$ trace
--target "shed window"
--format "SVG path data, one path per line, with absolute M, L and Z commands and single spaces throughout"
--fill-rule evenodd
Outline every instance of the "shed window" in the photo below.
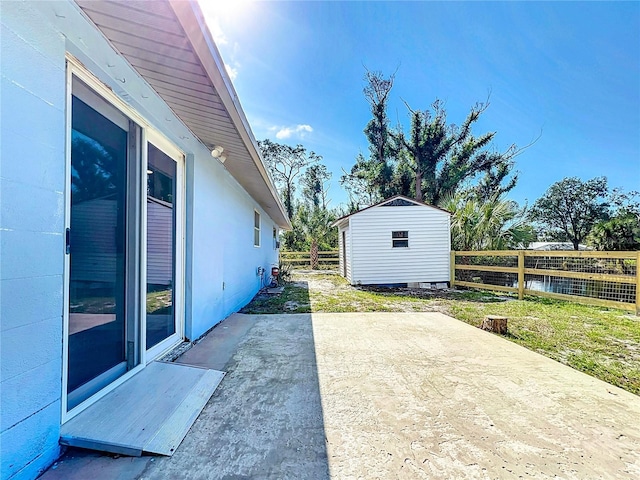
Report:
M 392 248 L 408 248 L 408 231 L 392 231 Z
M 259 248 L 260 244 L 260 213 L 256 211 L 254 211 L 254 246 Z

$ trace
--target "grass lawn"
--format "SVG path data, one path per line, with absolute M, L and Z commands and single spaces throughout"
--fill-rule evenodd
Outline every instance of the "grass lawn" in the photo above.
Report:
M 636 394 L 640 396 L 640 317 L 619 310 L 582 305 L 533 297 L 520 301 L 503 294 L 499 295 L 482 291 L 431 291 L 404 289 L 380 289 L 351 286 L 338 274 L 295 273 L 293 283 L 287 284 L 282 295 L 258 296 L 241 312 L 250 313 L 365 312 L 370 311 L 392 312 L 439 311 L 477 327 L 487 314 L 503 315 L 509 317 L 509 332 L 505 338 L 560 362 Z

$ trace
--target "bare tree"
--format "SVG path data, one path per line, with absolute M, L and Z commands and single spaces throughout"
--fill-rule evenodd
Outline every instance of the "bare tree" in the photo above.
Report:
M 370 106 L 372 118 L 365 127 L 364 132 L 369 142 L 373 169 L 376 173 L 375 181 L 382 197 L 386 196 L 388 187 L 392 174 L 392 170 L 388 164 L 388 158 L 393 152 L 387 112 L 388 99 L 395 79 L 395 73 L 388 77 L 384 77 L 382 73 L 366 70 L 365 77 L 366 84 L 363 90 L 364 95 Z
M 273 179 L 280 191 L 283 198 L 285 208 L 290 219 L 294 217 L 294 204 L 295 182 L 303 169 L 318 161 L 322 158 L 313 152 L 307 152 L 306 148 L 299 144 L 294 147 L 281 144 L 266 139 L 258 142 L 265 163 Z

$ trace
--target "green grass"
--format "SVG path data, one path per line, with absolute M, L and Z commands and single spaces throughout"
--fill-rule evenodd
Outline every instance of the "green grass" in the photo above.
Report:
M 553 301 L 535 298 L 528 298 L 522 301 L 515 300 L 499 304 L 471 302 L 452 302 L 449 306 L 450 315 L 476 327 L 485 315 L 492 314 L 503 315 L 509 317 L 509 332 L 508 339 L 525 347 L 586 373 L 636 394 L 640 394 L 640 319 L 619 310 L 586 306 L 569 302 Z
M 172 300 L 172 290 L 170 289 L 163 290 L 147 293 L 146 306 L 146 312 L 149 314 L 167 314 L 171 312 Z
M 241 310 L 241 313 L 252 314 L 298 313 L 312 313 L 309 297 L 308 288 L 290 283 L 285 286 L 283 293 L 279 295 L 270 295 L 264 294 L 256 296 L 251 302 Z
M 287 284 L 283 293 L 279 296 L 257 297 L 244 309 L 243 313 L 375 312 L 440 311 L 474 326 L 479 326 L 484 316 L 491 314 L 507 316 L 509 320 L 509 333 L 505 338 L 536 352 L 636 394 L 640 396 L 640 318 L 619 310 L 532 297 L 521 301 L 508 296 L 473 290 L 446 293 L 397 289 L 372 289 L 352 287 L 340 276 L 333 274 L 309 274 L 301 278 L 299 274 L 293 277 L 297 283 Z M 322 281 L 326 287 L 308 290 L 303 282 L 307 279 L 315 284 Z

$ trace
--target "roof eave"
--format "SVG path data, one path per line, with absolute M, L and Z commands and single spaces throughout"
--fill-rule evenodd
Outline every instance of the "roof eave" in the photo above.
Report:
M 292 226 L 282 202 L 266 170 L 255 139 L 230 78 L 226 72 L 224 62 L 208 28 L 202 11 L 196 1 L 168 0 L 169 4 L 176 15 L 206 72 L 214 86 L 234 125 L 241 136 L 263 180 L 269 189 L 277 208 L 277 212 L 267 212 L 284 230 L 291 230 Z
M 430 207 L 448 214 L 451 215 L 453 214 L 449 211 L 433 205 L 407 197 L 403 195 L 395 195 L 375 204 L 371 205 L 352 213 L 343 216 L 334 221 L 331 226 L 334 227 L 338 226 L 351 216 L 355 215 L 372 208 L 380 206 L 393 200 L 399 198 L 415 203 L 417 206 L 421 206 Z

